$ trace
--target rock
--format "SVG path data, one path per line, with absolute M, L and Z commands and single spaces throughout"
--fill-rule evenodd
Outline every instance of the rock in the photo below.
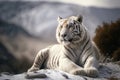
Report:
M 38 72 L 34 72 L 32 73 L 31 71 L 29 74 L 28 72 L 25 76 L 25 78 L 29 79 L 36 78 L 47 78 L 47 75 L 43 73 Z
M 52 70 L 48 69 L 44 69 L 34 72 L 25 73 L 13 75 L 1 74 L 0 79 L 1 80 L 7 80 L 5 79 L 10 80 L 24 80 L 28 79 L 37 80 L 115 80 L 113 79 L 118 80 L 120 79 L 120 66 L 116 64 L 112 63 L 107 63 L 105 64 L 101 64 L 99 68 L 100 73 L 99 76 L 100 77 L 95 78 L 84 76 L 72 75 L 62 71 Z

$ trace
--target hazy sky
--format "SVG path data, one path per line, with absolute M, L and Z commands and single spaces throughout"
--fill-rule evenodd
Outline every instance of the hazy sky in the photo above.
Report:
M 74 3 L 86 6 L 95 6 L 99 7 L 112 8 L 120 8 L 120 0 L 47 0 L 50 1 L 60 1 L 70 3 Z

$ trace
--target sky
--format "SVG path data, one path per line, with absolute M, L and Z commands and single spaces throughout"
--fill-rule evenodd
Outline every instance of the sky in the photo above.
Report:
M 50 1 L 55 1 L 59 2 L 57 1 L 61 2 L 72 3 L 79 4 L 85 6 L 89 6 L 87 7 L 92 6 L 98 7 L 109 8 L 120 8 L 120 0 L 47 0 Z

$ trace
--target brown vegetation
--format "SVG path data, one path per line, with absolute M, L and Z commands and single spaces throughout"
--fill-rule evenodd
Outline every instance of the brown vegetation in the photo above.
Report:
M 94 40 L 96 44 L 99 48 L 101 52 L 101 54 L 107 57 L 110 57 L 111 60 L 116 61 L 120 60 L 119 55 L 120 57 L 120 19 L 115 22 L 107 23 L 103 23 L 103 25 L 99 26 L 98 27 L 96 30 L 96 34 L 93 40 Z

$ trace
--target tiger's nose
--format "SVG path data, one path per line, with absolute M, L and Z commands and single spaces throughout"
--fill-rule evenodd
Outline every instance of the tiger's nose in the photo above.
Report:
M 63 34 L 60 36 L 65 37 L 67 36 L 67 34 Z

